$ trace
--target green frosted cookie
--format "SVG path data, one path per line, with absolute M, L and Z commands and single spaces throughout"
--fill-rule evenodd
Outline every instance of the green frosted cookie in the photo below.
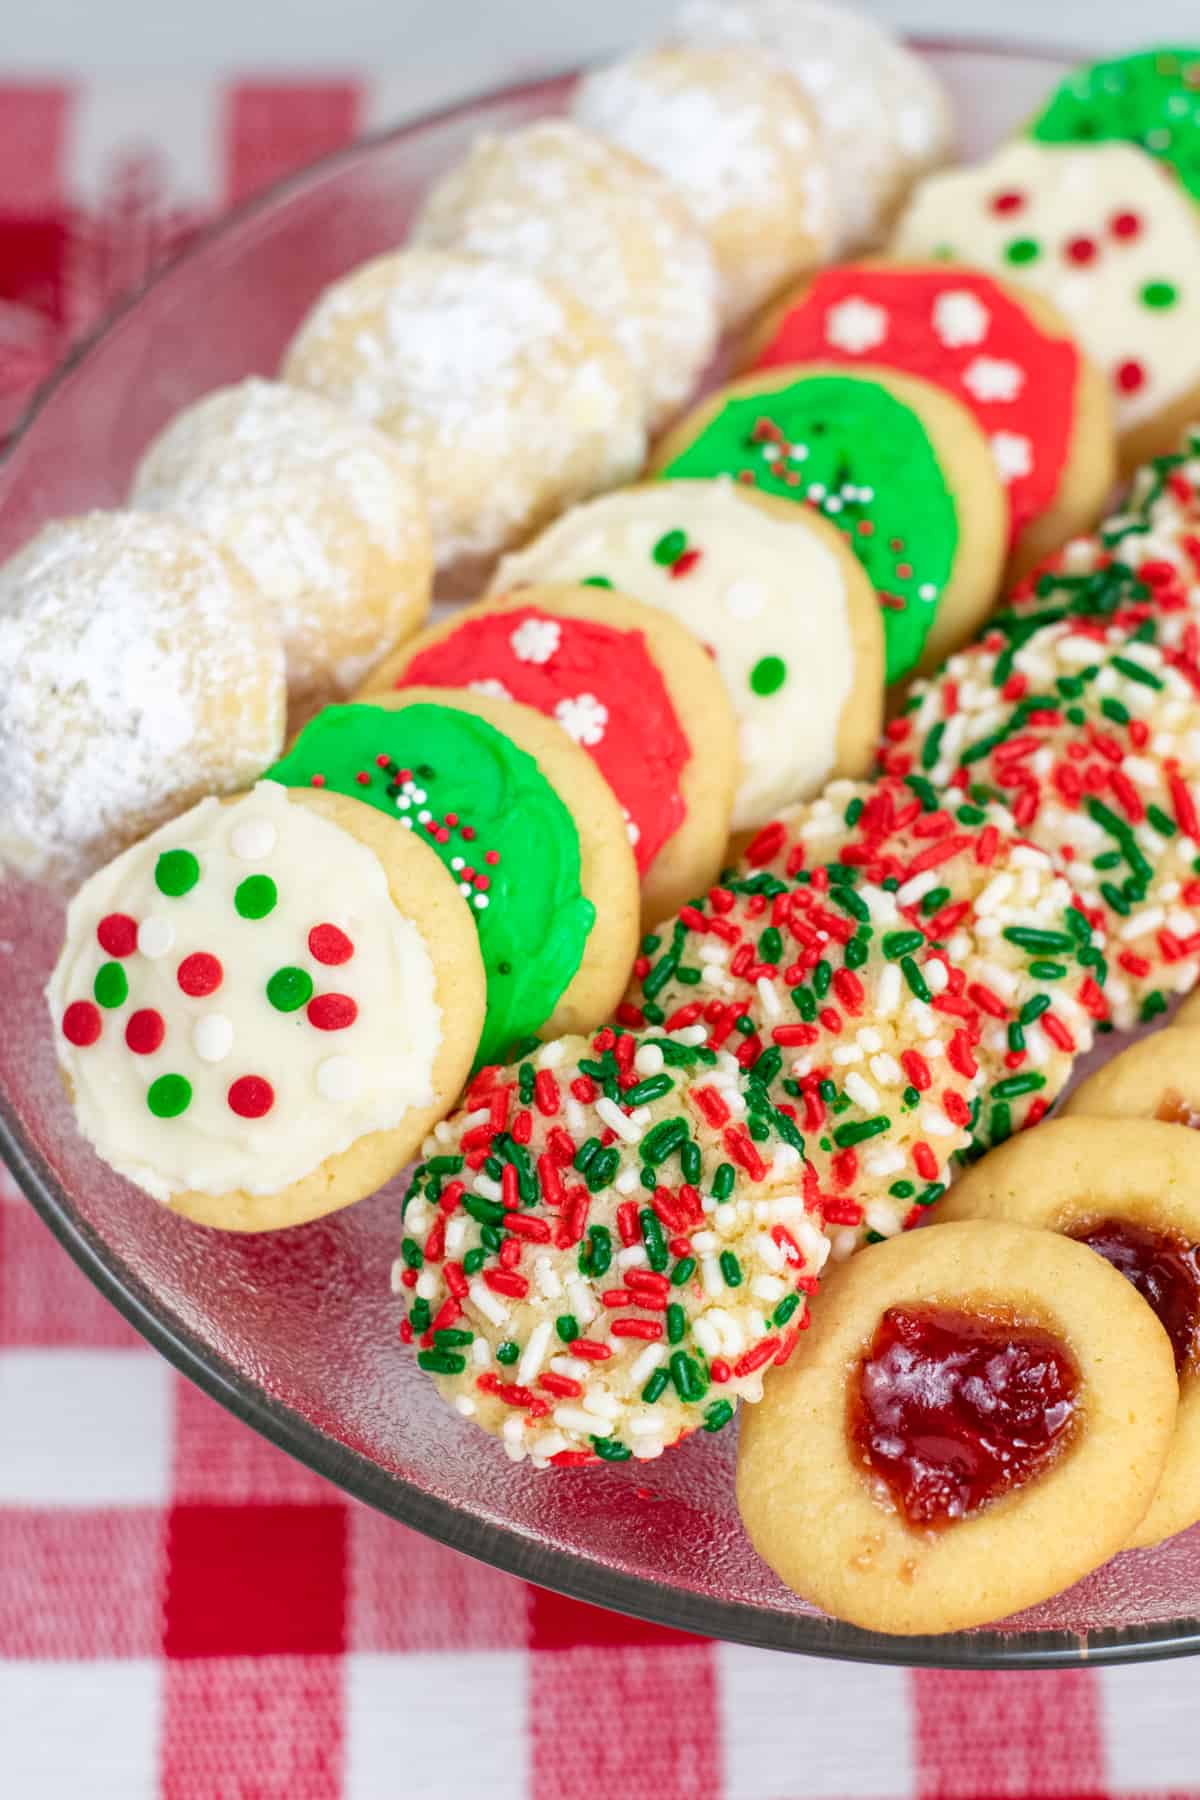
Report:
M 1048 143 L 1091 143 L 1114 139 L 1139 146 L 1171 167 L 1193 198 L 1200 199 L 1200 47 L 1161 47 L 1081 67 L 1065 78 L 1029 127 L 1029 135 Z
M 811 505 L 842 530 L 876 590 L 882 611 L 886 648 L 886 679 L 893 682 L 916 665 L 953 572 L 960 539 L 956 502 L 921 418 L 881 383 L 856 376 L 814 375 L 771 389 L 731 395 L 657 471 L 661 477 L 679 480 L 729 475 L 769 495 Z M 668 442 L 668 453 L 687 436 L 687 420 Z
M 360 704 L 328 707 L 308 723 L 288 753 L 268 773 L 268 778 L 293 787 L 319 786 L 367 802 L 421 835 L 455 878 L 477 925 L 487 981 L 487 1010 L 477 1061 L 490 1062 L 543 1025 L 579 968 L 596 912 L 582 892 L 579 832 L 571 813 L 532 757 L 484 719 L 452 707 L 417 703 L 396 708 Z

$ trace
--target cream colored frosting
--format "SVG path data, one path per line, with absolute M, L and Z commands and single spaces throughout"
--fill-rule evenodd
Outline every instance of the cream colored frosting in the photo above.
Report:
M 367 1133 L 395 1128 L 410 1109 L 432 1101 L 434 1063 L 442 1038 L 433 959 L 416 924 L 396 911 L 381 860 L 357 838 L 298 802 L 278 783 L 264 782 L 230 805 L 209 798 L 118 857 L 89 880 L 70 903 L 65 946 L 47 988 L 61 1064 L 70 1082 L 80 1129 L 102 1157 L 123 1175 L 161 1200 L 184 1191 L 275 1193 Z M 357 1017 L 344 1029 L 317 1029 L 304 1006 L 281 1012 L 267 997 L 267 983 L 283 967 L 311 978 L 313 995 L 342 994 L 357 1004 Z M 99 1007 L 100 1039 L 82 1048 L 68 1041 L 61 1022 L 71 1002 L 92 1002 L 96 971 L 115 960 L 128 982 L 128 998 L 118 1007 Z M 156 882 L 158 859 L 173 848 L 193 852 L 200 876 L 186 894 L 163 894 Z M 223 970 L 220 985 L 204 997 L 190 997 L 179 985 L 180 964 L 195 952 L 217 957 Z M 259 1118 L 240 1117 L 228 1103 L 232 1083 L 248 1075 L 264 1078 L 275 1092 L 271 1108 Z M 147 1100 L 153 1082 L 167 1074 L 184 1077 L 193 1090 L 187 1108 L 176 1117 L 155 1117 Z M 277 901 L 264 918 L 241 917 L 234 899 L 240 884 L 254 875 L 268 876 L 276 885 Z M 125 914 L 138 925 L 138 949 L 118 959 L 106 953 L 97 936 L 100 920 Z M 166 1028 L 160 1048 L 137 1055 L 126 1046 L 126 1027 L 138 1010 L 154 1010 Z M 323 964 L 310 950 L 309 933 L 321 923 L 336 926 L 354 945 L 349 960 Z
M 1200 339 L 1194 325 L 1200 299 L 1200 215 L 1183 188 L 1141 149 L 1119 142 L 1069 148 L 1018 139 L 985 162 L 932 177 L 921 184 L 897 229 L 892 251 L 902 257 L 945 256 L 1014 279 L 1044 294 L 1060 309 L 1112 386 L 1120 428 L 1127 429 L 1153 416 L 1200 380 Z M 1128 371 L 1135 362 L 1141 369 L 1140 385 Z M 1163 305 L 1168 287 L 1175 297 Z
M 732 821 L 734 830 L 753 828 L 771 818 L 781 807 L 817 793 L 833 770 L 838 722 L 854 681 L 853 650 L 845 585 L 837 557 L 808 525 L 801 507 L 793 520 L 779 520 L 740 494 L 729 479 L 661 483 L 611 494 L 567 512 L 524 549 L 502 560 L 494 586 L 500 590 L 531 583 L 605 578 L 617 589 L 673 615 L 712 650 L 738 719 L 742 769 Z M 655 549 L 672 531 L 685 533 L 685 550 L 700 554 L 682 573 L 656 558 Z M 783 680 L 770 694 L 755 692 L 755 670 L 761 686 L 769 658 L 783 662 Z

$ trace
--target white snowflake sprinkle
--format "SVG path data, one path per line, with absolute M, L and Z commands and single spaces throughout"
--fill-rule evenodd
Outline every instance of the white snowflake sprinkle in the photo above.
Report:
M 1010 402 L 1020 394 L 1025 382 L 1025 373 L 1019 366 L 1011 361 L 979 355 L 970 362 L 961 380 L 978 402 Z
M 889 319 L 885 308 L 857 297 L 849 297 L 831 308 L 826 318 L 825 335 L 831 345 L 850 354 L 862 354 L 876 347 L 883 342 L 887 334 Z
M 609 715 L 608 710 L 593 694 L 587 692 L 562 699 L 555 705 L 555 718 L 565 731 L 577 742 L 586 747 L 595 747 L 603 740 Z
M 557 620 L 527 618 L 510 635 L 510 645 L 515 656 L 521 663 L 546 664 L 557 650 L 561 642 L 562 628 Z
M 1028 475 L 1033 467 L 1032 448 L 1028 438 L 1022 435 L 1008 432 L 999 432 L 992 436 L 990 442 L 997 471 L 1003 481 L 1010 482 Z
M 511 700 L 513 696 L 505 684 L 497 679 L 489 678 L 483 678 L 471 681 L 467 684 L 470 691 L 475 692 L 483 696 L 504 700 Z
M 935 334 L 941 343 L 951 348 L 981 343 L 986 335 L 990 321 L 988 310 L 977 297 L 968 290 L 946 290 L 935 299 L 932 311 L 932 323 Z

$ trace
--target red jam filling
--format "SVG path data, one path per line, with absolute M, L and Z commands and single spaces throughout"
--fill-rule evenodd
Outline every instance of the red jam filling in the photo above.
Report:
M 1153 1230 L 1125 1220 L 1107 1219 L 1071 1234 L 1103 1257 L 1131 1283 L 1152 1308 L 1171 1340 L 1178 1373 L 1195 1360 L 1197 1333 L 1200 1322 L 1200 1248 L 1174 1233 Z
M 869 1473 L 883 1482 L 909 1527 L 942 1527 L 966 1517 L 1041 1473 L 1066 1445 L 1074 1417 L 1079 1373 L 1065 1346 L 1049 1332 L 995 1312 L 971 1312 L 933 1305 L 894 1306 L 885 1312 L 851 1386 L 848 1425 L 851 1442 Z

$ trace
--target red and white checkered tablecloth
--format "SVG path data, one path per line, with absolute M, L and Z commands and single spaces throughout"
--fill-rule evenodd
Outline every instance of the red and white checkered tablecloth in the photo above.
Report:
M 1040 1674 L 912 1673 L 804 1660 L 693 1639 L 563 1600 L 472 1562 L 364 1509 L 265 1443 L 179 1377 L 95 1294 L 0 1171 L 0 1795 L 13 1800 L 276 1800 L 792 1800 L 1186 1800 L 1200 1797 L 1200 1749 L 1193 1723 L 1197 1673 L 1189 1662 Z M 0 436 L 72 341 L 208 216 L 390 114 L 388 82 L 181 82 L 100 87 L 0 86 Z

